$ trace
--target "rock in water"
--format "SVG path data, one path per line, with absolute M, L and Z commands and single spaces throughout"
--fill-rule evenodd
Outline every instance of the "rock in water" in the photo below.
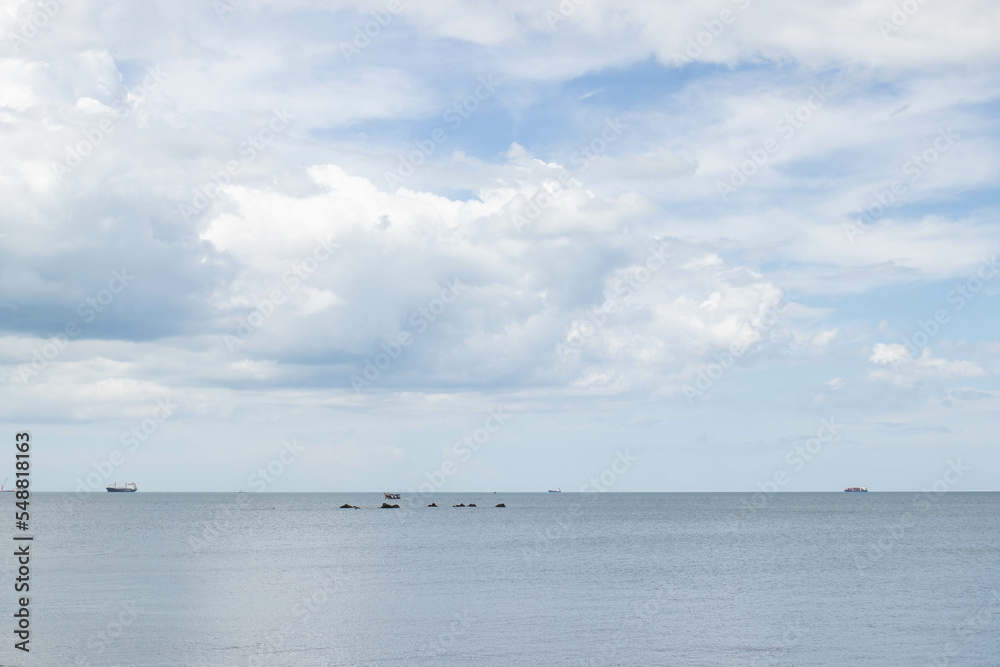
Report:
M 500 508 L 505 508 L 506 506 L 504 503 L 500 503 L 495 506 L 495 507 Z
M 428 507 L 438 507 L 435 502 L 434 504 L 433 502 L 430 504 L 426 506 Z
M 401 507 L 397 504 L 394 504 L 390 505 L 390 504 L 383 502 L 383 503 L 380 508 L 397 508 Z

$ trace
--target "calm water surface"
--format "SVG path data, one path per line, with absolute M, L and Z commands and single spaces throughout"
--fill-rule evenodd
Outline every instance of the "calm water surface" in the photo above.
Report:
M 1 604 L 7 624 L 0 663 L 24 665 L 879 665 L 999 665 L 1000 656 L 1000 494 L 947 494 L 916 505 L 917 494 L 606 494 L 439 494 L 407 509 L 381 510 L 381 494 L 93 494 L 82 501 L 69 494 L 33 495 L 32 652 L 26 656 L 13 651 L 13 557 L 4 560 Z M 476 502 L 478 508 L 452 508 L 458 502 Z M 363 507 L 359 510 L 338 510 L 344 502 Z

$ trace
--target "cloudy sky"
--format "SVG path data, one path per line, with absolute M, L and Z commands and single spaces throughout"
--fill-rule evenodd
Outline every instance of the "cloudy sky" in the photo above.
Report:
M 732 491 L 765 488 L 819 492 L 862 483 L 877 491 L 930 488 L 957 461 L 952 490 L 999 490 L 1000 333 L 997 324 L 999 40 L 997 3 L 862 2 L 557 0 L 104 2 L 12 0 L 0 9 L 0 414 L 7 434 L 29 429 L 35 439 L 34 480 L 39 490 L 71 490 L 135 480 L 142 490 L 512 490 L 577 489 L 595 478 L 614 491 Z

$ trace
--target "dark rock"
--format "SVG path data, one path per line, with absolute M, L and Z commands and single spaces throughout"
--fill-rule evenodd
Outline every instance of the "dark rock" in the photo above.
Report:
M 383 503 L 380 508 L 400 508 L 400 505 L 396 504 L 390 504 L 383 502 Z
M 469 504 L 468 507 L 476 507 L 476 504 Z
M 428 507 L 438 507 L 435 502 L 434 504 L 433 502 L 430 504 L 426 506 Z
M 505 508 L 506 506 L 504 503 L 500 503 L 495 506 L 495 507 L 500 508 Z
M 467 506 L 463 503 L 461 504 L 453 505 L 453 507 L 465 507 Z

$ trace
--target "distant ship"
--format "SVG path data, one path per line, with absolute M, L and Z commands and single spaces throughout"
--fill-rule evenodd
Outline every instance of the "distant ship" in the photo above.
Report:
M 549 489 L 548 492 L 551 493 L 561 493 L 561 489 L 559 488 L 555 488 L 557 489 Z
M 106 487 L 107 492 L 137 492 L 137 487 L 134 482 L 132 483 L 127 483 L 123 486 L 119 487 L 116 482 L 111 486 Z
M 385 499 L 400 499 L 401 494 L 398 492 L 392 493 L 394 492 L 384 492 Z
M 866 486 L 851 486 L 853 487 L 848 487 L 843 490 L 846 492 L 867 492 L 868 490 Z

